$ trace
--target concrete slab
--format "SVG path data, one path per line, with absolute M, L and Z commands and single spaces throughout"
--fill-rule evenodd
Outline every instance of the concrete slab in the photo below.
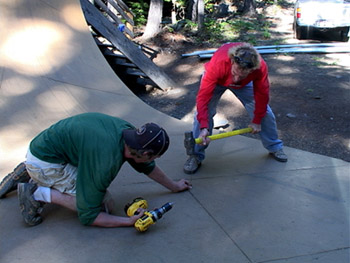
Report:
M 173 179 L 187 178 L 193 182 L 193 189 L 187 192 L 174 194 L 125 165 L 109 189 L 116 202 L 116 214 L 123 215 L 123 207 L 135 197 L 142 196 L 148 200 L 151 208 L 158 207 L 169 201 L 175 202 L 174 208 L 145 233 L 141 234 L 132 228 L 107 229 L 81 226 L 74 212 L 48 204 L 43 211 L 44 222 L 36 227 L 26 227 L 20 214 L 16 191 L 0 201 L 0 262 L 187 262 L 283 262 L 302 263 L 306 262 L 339 263 L 350 262 L 349 236 L 350 164 L 344 161 L 289 148 L 284 149 L 289 156 L 289 163 L 279 163 L 270 158 L 258 140 L 239 136 L 213 142 L 207 152 L 207 157 L 199 173 L 191 176 L 183 173 L 182 166 L 187 157 L 183 146 L 184 132 L 191 129 L 190 124 L 169 117 L 156 111 L 134 96 L 109 67 L 92 39 L 77 0 L 16 0 L 10 1 L 0 0 L 0 26 L 2 33 L 0 44 L 0 180 L 24 158 L 30 140 L 39 132 L 62 118 L 83 112 L 96 111 L 124 118 L 138 126 L 149 121 L 159 123 L 167 129 L 171 142 L 169 150 L 157 163 Z
M 254 262 L 267 262 L 274 259 L 283 258 L 288 258 L 298 255 L 314 254 L 323 251 L 331 251 L 348 246 L 349 239 L 349 195 L 347 187 L 347 177 L 343 175 L 334 175 L 333 169 L 313 169 L 296 172 L 289 171 L 282 174 L 276 172 L 234 175 L 223 177 L 215 177 L 195 180 L 196 187 L 190 192 L 225 231 L 248 256 Z M 347 168 L 337 170 L 343 174 Z
M 126 228 L 106 229 L 81 226 L 73 213 L 56 207 L 46 210 L 44 214 L 45 222 L 34 228 L 26 227 L 17 212 L 3 213 L 4 209 L 15 210 L 10 208 L 18 206 L 16 198 L 7 198 L 1 202 L 1 222 L 9 222 L 5 224 L 1 224 L 0 229 L 2 237 L 0 242 L 2 262 L 44 262 L 115 262 L 119 260 L 129 262 L 201 262 L 197 259 L 205 259 L 212 263 L 220 255 L 221 262 L 233 262 L 237 259 L 241 262 L 249 262 L 221 228 L 213 220 L 191 196 L 189 192 L 175 195 L 159 189 L 157 185 L 148 184 L 141 191 L 139 183 L 125 187 L 113 187 L 112 195 L 117 201 L 117 209 L 122 211 L 125 204 L 138 194 L 147 198 L 151 207 L 158 207 L 169 201 L 175 202 L 174 207 L 154 226 L 145 233 L 138 233 L 134 228 Z M 48 255 L 42 258 L 43 253 Z
M 295 258 L 278 260 L 273 262 L 280 263 L 290 263 L 309 262 L 311 263 L 315 262 L 319 263 L 340 262 L 348 262 L 349 260 L 349 256 L 350 252 L 348 247 L 343 249 L 338 249 L 334 251 L 328 251 L 324 253 L 322 252 L 314 255 L 310 255 L 302 256 Z

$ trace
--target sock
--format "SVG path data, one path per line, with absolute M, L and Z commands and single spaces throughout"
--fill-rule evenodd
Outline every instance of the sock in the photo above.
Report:
M 51 189 L 47 187 L 40 186 L 39 185 L 37 189 L 34 193 L 33 196 L 36 201 L 41 201 L 47 203 L 51 203 Z

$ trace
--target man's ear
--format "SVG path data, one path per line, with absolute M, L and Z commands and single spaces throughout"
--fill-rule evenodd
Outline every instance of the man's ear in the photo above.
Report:
M 153 154 L 151 152 L 147 151 L 146 151 L 142 153 L 142 156 L 150 156 Z

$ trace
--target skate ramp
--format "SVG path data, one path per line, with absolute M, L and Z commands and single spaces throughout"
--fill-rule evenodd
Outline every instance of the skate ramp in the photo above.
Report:
M 141 234 L 132 228 L 121 228 L 109 229 L 81 226 L 74 212 L 52 205 L 46 205 L 43 213 L 44 222 L 36 227 L 26 227 L 19 211 L 16 192 L 11 193 L 4 199 L 0 199 L 0 262 L 215 262 L 322 262 L 349 262 L 349 163 L 343 161 L 290 148 L 284 149 L 290 157 L 288 163 L 278 163 L 268 157 L 259 140 L 238 136 L 212 143 L 207 158 L 200 171 L 194 176 L 185 175 L 182 171 L 182 166 L 186 159 L 183 138 L 184 131 L 191 130 L 191 124 L 174 119 L 151 108 L 136 97 L 113 72 L 98 49 L 90 33 L 78 0 L 33 0 L 29 1 L 19 0 L 10 1 L 0 0 L 0 26 L 1 30 L 0 55 L 0 180 L 24 159 L 29 142 L 38 133 L 60 119 L 84 112 L 100 112 L 124 118 L 137 126 L 150 121 L 158 123 L 168 131 L 171 141 L 170 149 L 157 163 L 173 179 L 187 178 L 193 183 L 193 190 L 176 195 L 125 165 L 109 189 L 116 202 L 118 214 L 123 216 L 123 206 L 135 197 L 142 196 L 148 200 L 151 209 L 170 201 L 175 202 L 174 208 L 145 233 Z

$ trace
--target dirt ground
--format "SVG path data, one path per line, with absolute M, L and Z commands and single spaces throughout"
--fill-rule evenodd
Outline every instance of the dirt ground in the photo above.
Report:
M 344 160 L 350 162 L 350 54 L 341 54 L 283 54 L 261 55 L 269 67 L 270 87 L 270 104 L 276 116 L 279 134 L 285 145 L 291 147 Z M 161 36 L 158 40 L 145 43 L 160 52 L 153 61 L 160 67 L 177 83 L 178 87 L 173 89 L 162 91 L 158 89 L 151 89 L 144 92 L 134 91 L 143 101 L 158 110 L 176 118 L 192 122 L 200 76 L 203 71 L 203 64 L 209 60 L 201 60 L 197 57 L 190 57 L 182 58 L 181 55 L 195 51 L 218 48 L 207 44 L 195 45 L 184 36 L 175 34 Z M 230 125 L 225 131 L 246 127 L 250 121 L 243 107 L 231 93 L 225 93 L 219 105 L 217 116 L 219 120 L 227 120 Z M 298 41 L 293 38 L 292 27 L 292 8 L 280 10 L 271 17 L 275 26 L 271 39 L 264 41 L 259 41 L 259 45 L 270 44 L 276 39 L 283 39 L 285 43 L 302 43 L 321 42 L 308 40 Z M 243 135 L 258 139 L 256 135 Z M 320 41 L 329 42 L 325 39 Z

